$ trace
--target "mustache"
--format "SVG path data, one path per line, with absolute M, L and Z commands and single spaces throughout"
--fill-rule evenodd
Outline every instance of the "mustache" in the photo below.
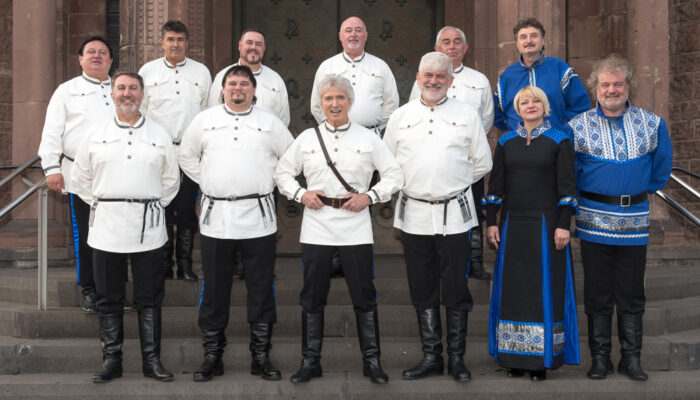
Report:
M 429 88 L 433 88 L 440 89 L 444 86 L 440 84 L 426 83 L 425 82 L 424 87 Z

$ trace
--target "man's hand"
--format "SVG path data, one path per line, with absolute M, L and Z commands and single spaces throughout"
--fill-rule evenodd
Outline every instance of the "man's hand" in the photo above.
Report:
M 556 250 L 561 250 L 566 247 L 569 242 L 570 238 L 570 234 L 569 230 L 560 228 L 556 228 L 554 234 L 554 238 L 555 246 Z
M 65 189 L 65 183 L 62 174 L 58 173 L 59 174 L 51 174 L 46 177 L 46 183 L 49 189 L 57 192 L 62 195 L 62 189 Z
M 304 206 L 313 210 L 317 210 L 325 206 L 318 197 L 320 195 L 325 197 L 325 192 L 318 190 L 312 190 L 305 192 L 302 196 L 301 201 Z
M 342 206 L 342 210 L 343 209 L 354 212 L 359 212 L 361 211 L 371 204 L 370 197 L 366 194 L 350 193 L 343 198 L 349 198 L 349 200 Z

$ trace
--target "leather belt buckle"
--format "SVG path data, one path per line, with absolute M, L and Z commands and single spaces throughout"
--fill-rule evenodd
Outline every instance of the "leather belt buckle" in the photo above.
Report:
M 340 198 L 330 198 L 331 202 L 331 207 L 338 209 L 342 207 L 342 202 Z
M 621 195 L 620 198 L 620 206 L 623 207 L 629 207 L 631 204 L 631 196 L 629 195 Z

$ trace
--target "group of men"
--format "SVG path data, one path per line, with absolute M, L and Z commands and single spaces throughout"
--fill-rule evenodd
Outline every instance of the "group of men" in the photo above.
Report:
M 138 73 L 118 73 L 110 80 L 111 48 L 102 37 L 87 38 L 78 52 L 82 75 L 59 85 L 49 104 L 39 152 L 50 189 L 69 194 L 75 230 L 78 280 L 86 299 L 82 310 L 98 312 L 104 365 L 92 380 L 104 383 L 122 375 L 123 315 L 127 260 L 131 260 L 135 304 L 138 314 L 144 375 L 165 382 L 174 377 L 160 362 L 161 308 L 166 277 L 198 281 L 192 269 L 193 237 L 199 228 L 204 276 L 198 322 L 203 334 L 204 364 L 193 374 L 196 382 L 222 375 L 233 268 L 239 262 L 246 268 L 247 318 L 250 325 L 251 373 L 269 381 L 282 378 L 269 356 L 276 313 L 273 283 L 276 226 L 275 188 L 311 210 L 340 208 L 339 213 L 359 213 L 370 204 L 386 200 L 400 188 L 394 226 L 401 230 L 411 299 L 417 313 L 424 360 L 402 374 L 406 380 L 444 373 L 440 303 L 446 307 L 448 372 L 458 382 L 472 378 L 464 363 L 468 311 L 473 307 L 466 278 L 491 279 L 483 267 L 480 207 L 484 176 L 491 170 L 491 152 L 485 135 L 493 125 L 502 130 L 515 129 L 520 119 L 513 109 L 513 96 L 525 85 L 539 86 L 547 94 L 553 111 L 547 120 L 572 134 L 578 159 L 577 174 L 581 194 L 576 233 L 581 238 L 585 278 L 585 303 L 593 365 L 587 375 L 598 380 L 611 372 L 611 316 L 616 305 L 622 356 L 619 370 L 634 379 L 647 379 L 639 364 L 644 306 L 644 270 L 649 221 L 648 194 L 663 187 L 670 171 L 670 140 L 662 118 L 628 104 L 631 70 L 622 58 L 607 58 L 595 69 L 589 83 L 599 102 L 593 110 L 582 82 L 565 61 L 543 55 L 545 29 L 534 18 L 520 21 L 513 31 L 521 60 L 503 71 L 493 96 L 486 76 L 461 64 L 468 47 L 463 30 L 448 25 L 438 32 L 434 52 L 423 57 L 409 102 L 400 108 L 395 79 L 388 64 L 364 51 L 369 32 L 359 17 L 345 19 L 338 35 L 344 51 L 322 63 L 316 73 L 310 107 L 328 140 L 302 145 L 286 173 L 277 166 L 294 141 L 289 129 L 289 106 L 285 84 L 278 74 L 262 64 L 266 39 L 260 30 L 244 30 L 238 45 L 240 59 L 211 78 L 207 67 L 187 57 L 189 34 L 182 21 L 168 21 L 160 30 L 164 57 L 146 63 Z M 340 253 L 358 317 L 365 372 L 375 384 L 388 381 L 379 364 L 378 326 L 370 270 L 361 269 L 372 251 L 358 245 L 351 231 L 334 234 L 305 213 L 308 235 L 300 238 L 314 254 L 313 262 L 325 270 L 331 264 L 317 258 Z M 315 313 L 327 284 L 306 287 L 307 274 L 304 270 L 305 290 L 301 293 L 304 361 L 292 382 L 304 382 L 321 375 L 319 331 L 323 337 L 323 317 Z M 360 184 L 368 190 L 356 194 L 333 166 L 352 162 L 356 171 L 362 160 L 372 160 L 384 181 Z M 335 194 L 299 187 L 289 180 L 297 164 L 304 166 L 307 175 L 323 176 L 322 182 L 339 182 Z M 384 138 L 371 145 L 346 141 L 356 125 Z M 403 178 L 396 177 L 391 163 L 399 165 Z M 198 217 L 194 210 L 197 198 L 202 206 Z

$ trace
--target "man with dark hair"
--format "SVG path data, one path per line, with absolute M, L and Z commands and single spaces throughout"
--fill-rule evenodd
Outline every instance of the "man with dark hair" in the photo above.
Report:
M 170 135 L 177 152 L 184 132 L 194 116 L 206 108 L 207 94 L 212 82 L 209 70 L 202 64 L 186 57 L 189 43 L 189 34 L 185 25 L 179 21 L 169 20 L 161 28 L 162 36 L 160 43 L 165 53 L 164 57 L 146 63 L 139 71 L 145 82 L 145 97 L 141 108 L 144 114 L 163 126 Z M 166 210 L 166 215 L 168 239 L 165 245 L 163 264 L 167 278 L 173 279 L 173 251 L 177 255 L 177 278 L 195 282 L 199 278 L 192 270 L 192 251 L 194 239 L 198 224 L 195 212 L 195 203 L 199 188 L 191 179 L 181 173 L 180 191 Z
M 265 38 L 263 33 L 254 29 L 248 29 L 243 32 L 238 43 L 239 57 L 238 62 L 219 71 L 214 79 L 208 94 L 208 108 L 224 103 L 221 97 L 221 88 L 224 75 L 233 65 L 241 65 L 250 68 L 257 81 L 255 106 L 267 109 L 277 116 L 287 127 L 290 122 L 290 114 L 287 90 L 283 79 L 273 70 L 261 63 L 265 53 Z
M 60 85 L 53 94 L 47 107 L 45 123 L 38 152 L 42 160 L 42 167 L 47 177 L 47 185 L 51 190 L 69 195 L 70 201 L 77 272 L 77 280 L 82 289 L 84 300 L 81 308 L 85 312 L 94 312 L 96 298 L 92 264 L 92 250 L 87 243 L 88 227 L 89 205 L 73 194 L 70 182 L 72 166 L 82 139 L 88 134 L 87 127 L 103 118 L 113 115 L 114 107 L 111 97 L 111 81 L 108 74 L 112 63 L 112 51 L 106 40 L 102 37 L 94 36 L 84 40 L 80 47 L 78 60 L 83 74 Z
M 143 97 L 143 82 L 136 73 L 124 73 L 114 76 L 112 96 L 116 112 L 91 126 L 77 153 L 71 179 L 73 189 L 90 207 L 89 245 L 94 249 L 94 270 L 98 301 L 96 306 L 100 319 L 100 336 L 104 368 L 93 376 L 93 383 L 103 383 L 122 376 L 123 310 L 127 264 L 130 259 L 134 288 L 134 301 L 137 307 L 143 371 L 144 376 L 160 381 L 171 381 L 174 375 L 163 367 L 160 360 L 161 306 L 164 295 L 164 272 L 160 265 L 162 247 L 167 237 L 164 225 L 163 209 L 175 196 L 179 183 L 179 173 L 175 152 L 169 135 L 156 123 L 145 118 L 138 110 Z
M 294 140 L 282 121 L 266 109 L 253 105 L 257 84 L 253 73 L 247 66 L 235 65 L 223 73 L 223 86 L 220 91 L 225 101 L 223 105 L 207 109 L 195 117 L 183 136 L 179 157 L 180 166 L 187 176 L 200 185 L 202 192 L 200 223 L 202 263 L 204 276 L 199 311 L 199 325 L 203 334 L 205 354 L 203 366 L 193 375 L 194 381 L 207 381 L 224 373 L 222 357 L 226 343 L 225 330 L 228 324 L 234 255 L 239 250 L 246 271 L 247 305 L 247 319 L 250 325 L 251 373 L 267 380 L 280 380 L 281 374 L 272 364 L 269 357 L 273 324 L 277 321 L 273 281 L 277 227 L 272 192 L 275 186 L 273 175 L 277 162 Z
M 614 370 L 611 358 L 612 313 L 616 309 L 621 358 L 617 371 L 634 380 L 646 380 L 649 376 L 641 369 L 642 323 L 645 306 L 645 268 L 650 219 L 648 195 L 664 187 L 670 175 L 672 164 L 672 147 L 665 121 L 650 111 L 632 106 L 629 102 L 632 71 L 627 61 L 615 54 L 596 63 L 588 83 L 597 96 L 597 107 L 575 117 L 568 124 L 572 131 L 577 160 L 576 179 L 579 195 L 575 235 L 580 238 L 584 277 L 584 303 L 588 321 L 589 345 L 593 362 L 587 374 L 590 379 L 603 379 Z
M 547 95 L 551 108 L 551 115 L 544 118 L 550 121 L 553 127 L 563 130 L 566 123 L 572 118 L 590 107 L 590 99 L 583 84 L 574 70 L 561 59 L 552 57 L 544 57 L 544 44 L 545 30 L 541 23 L 533 18 L 518 21 L 513 30 L 516 46 L 520 55 L 520 61 L 509 66 L 500 76 L 494 93 L 495 113 L 494 125 L 502 131 L 516 130 L 522 119 L 515 110 L 513 100 L 517 92 L 525 86 L 535 86 L 541 88 Z

